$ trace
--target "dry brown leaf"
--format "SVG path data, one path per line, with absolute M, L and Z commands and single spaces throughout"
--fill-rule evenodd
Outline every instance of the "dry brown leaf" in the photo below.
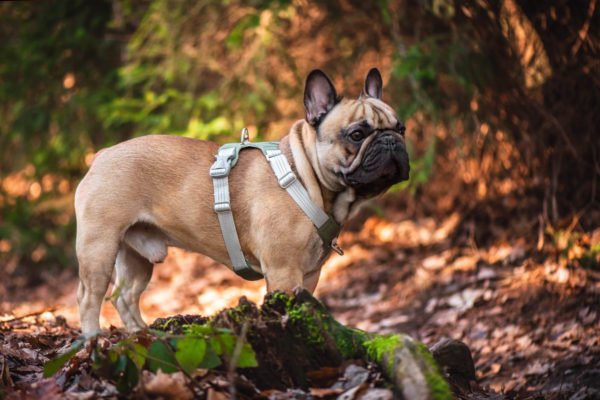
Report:
M 230 398 L 229 394 L 225 393 L 226 392 L 217 391 L 212 388 L 209 388 L 207 394 L 207 400 L 229 400 Z
M 171 374 L 164 373 L 162 370 L 158 370 L 156 374 L 151 373 L 147 371 L 143 371 L 142 381 L 143 389 L 145 393 L 157 396 L 161 396 L 170 399 L 178 399 L 185 400 L 193 398 L 193 393 L 186 384 L 186 377 L 182 372 L 178 372 Z
M 334 382 L 340 375 L 340 368 L 334 367 L 323 367 L 317 370 L 307 372 L 306 376 L 309 380 L 311 384 L 322 387 L 327 386 Z
M 539 360 L 537 360 L 528 366 L 524 373 L 526 375 L 538 375 L 545 374 L 551 368 L 551 364 L 542 362 Z
M 456 309 L 460 312 L 463 312 L 473 307 L 478 300 L 482 297 L 485 291 L 481 289 L 475 289 L 467 288 L 461 292 L 454 294 L 447 299 L 447 304 Z
M 453 309 L 446 309 L 448 310 L 437 311 L 432 317 L 430 321 L 436 325 L 443 326 L 451 324 L 455 324 L 458 318 L 459 311 Z
M 4 355 L 0 355 L 0 384 L 4 387 L 11 387 L 13 386 L 13 382 L 11 378 L 9 369 L 7 361 Z
M 322 398 L 342 393 L 344 391 L 340 388 L 310 388 L 309 390 L 311 395 L 316 397 L 318 398 Z
M 98 398 L 98 395 L 95 391 L 91 390 L 87 390 L 89 391 L 77 392 L 69 392 L 65 393 L 65 398 L 69 400 L 90 400 Z
M 437 255 L 433 255 L 424 259 L 422 263 L 423 267 L 429 270 L 436 270 L 441 268 L 445 266 L 447 261 L 444 258 Z
M 360 393 L 365 389 L 366 389 L 366 384 L 362 384 L 354 387 L 346 391 L 339 396 L 338 395 L 337 400 L 357 400 Z
M 376 388 L 371 388 L 358 395 L 357 400 L 393 400 L 394 396 L 392 391 L 388 389 Z
M 463 256 L 459 257 L 452 263 L 452 267 L 456 270 L 465 271 L 473 270 L 476 266 L 480 258 L 479 255 L 471 255 L 469 256 Z
M 497 374 L 502 368 L 501 364 L 497 363 L 493 363 L 490 367 L 490 369 L 489 373 L 493 375 Z

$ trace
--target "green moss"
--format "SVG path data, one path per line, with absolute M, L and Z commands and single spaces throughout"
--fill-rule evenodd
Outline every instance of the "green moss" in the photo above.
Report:
M 265 302 L 268 306 L 273 307 L 279 303 L 283 304 L 286 311 L 292 307 L 292 299 L 289 295 L 284 292 L 276 291 L 269 294 L 266 299 Z
M 322 315 L 316 310 L 311 310 L 305 303 L 303 304 L 294 306 L 287 310 L 288 315 L 291 321 L 301 326 L 304 334 L 309 343 L 316 345 L 324 343 L 324 332 L 322 320 Z
M 174 318 L 169 318 L 167 321 L 159 326 L 158 329 L 164 331 L 169 331 L 172 325 L 175 324 L 179 324 L 179 322 Z
M 394 368 L 394 359 L 393 355 L 396 349 L 404 345 L 402 338 L 398 335 L 384 335 L 382 336 L 377 336 L 364 342 L 364 346 L 366 350 L 367 356 L 370 360 L 376 362 L 384 368 L 386 373 L 390 376 L 393 376 Z
M 394 376 L 395 352 L 406 345 L 401 335 L 373 335 L 360 330 L 346 327 L 335 320 L 320 303 L 312 298 L 307 302 L 282 292 L 275 292 L 270 294 L 266 302 L 269 306 L 279 310 L 283 307 L 291 322 L 299 328 L 298 338 L 316 346 L 321 346 L 332 339 L 341 356 L 346 359 L 360 358 L 366 355 L 368 359 L 379 364 L 388 376 Z M 438 367 L 429 350 L 422 343 L 417 343 L 415 347 L 409 347 L 425 365 L 423 371 L 427 384 L 434 399 L 451 399 L 452 395 L 448 385 L 441 375 Z
M 454 398 L 451 390 L 448 384 L 444 378 L 437 372 L 426 372 L 425 377 L 433 399 L 440 400 L 451 400 Z
M 235 325 L 243 324 L 250 316 L 249 312 L 250 308 L 247 304 L 242 304 L 234 308 L 226 310 L 226 315 Z
M 342 356 L 347 359 L 356 358 L 362 358 L 364 355 L 364 343 L 373 336 L 363 331 L 356 329 L 348 328 L 331 318 L 332 322 L 330 329 L 334 338 L 337 348 Z
M 416 353 L 426 365 L 425 374 L 425 378 L 430 389 L 433 399 L 440 400 L 451 400 L 453 397 L 450 387 L 443 377 L 438 365 L 432 354 L 424 344 L 418 343 L 416 347 Z

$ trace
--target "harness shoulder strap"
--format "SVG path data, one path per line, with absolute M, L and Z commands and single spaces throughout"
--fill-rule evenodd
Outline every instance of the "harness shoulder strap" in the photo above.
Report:
M 244 257 L 232 214 L 230 202 L 228 176 L 230 172 L 234 155 L 239 153 L 239 149 L 232 146 L 223 146 L 219 150 L 215 161 L 210 170 L 210 176 L 212 177 L 214 190 L 214 209 L 217 215 L 219 221 L 224 242 L 231 261 L 234 272 L 246 280 L 258 280 L 263 278 L 262 274 L 254 270 Z
M 222 235 L 235 273 L 248 280 L 257 280 L 263 278 L 262 274 L 255 270 L 244 257 L 232 214 L 230 202 L 228 176 L 231 170 L 237 163 L 240 151 L 247 148 L 255 148 L 261 150 L 267 159 L 281 187 L 285 189 L 317 229 L 318 234 L 325 245 L 330 246 L 339 254 L 344 254 L 335 242 L 340 230 L 339 224 L 312 201 L 307 191 L 292 170 L 288 160 L 279 148 L 279 142 L 264 142 L 252 143 L 244 139 L 241 143 L 234 143 L 226 144 L 220 147 L 215 161 L 210 170 L 214 188 L 214 209 L 217 214 L 221 228 Z
M 288 193 L 312 222 L 317 229 L 318 234 L 326 246 L 331 246 L 336 252 L 341 253 L 335 242 L 340 231 L 340 227 L 334 219 L 314 203 L 302 183 L 298 180 L 284 154 L 278 149 L 267 149 L 266 156 L 278 180 L 279 185 L 288 192 Z

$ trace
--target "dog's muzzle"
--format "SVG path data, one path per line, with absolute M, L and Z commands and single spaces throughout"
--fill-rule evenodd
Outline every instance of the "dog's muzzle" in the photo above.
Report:
M 406 146 L 396 133 L 389 132 L 383 132 L 376 140 L 371 143 L 369 147 L 365 152 L 361 165 L 356 169 L 350 173 L 346 174 L 344 178 L 347 184 L 355 189 L 359 196 L 370 196 L 378 194 L 386 190 L 394 184 L 403 181 L 408 180 L 410 168 Z

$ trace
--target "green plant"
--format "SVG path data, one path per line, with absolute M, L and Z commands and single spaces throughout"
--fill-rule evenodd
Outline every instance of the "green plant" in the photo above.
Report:
M 217 368 L 225 362 L 236 368 L 250 368 L 258 366 L 255 353 L 250 345 L 226 329 L 214 328 L 207 324 L 191 324 L 184 327 L 185 334 L 181 335 L 166 334 L 160 331 L 150 331 L 130 336 L 106 347 L 99 345 L 98 339 L 92 339 L 89 343 L 89 357 L 92 361 L 91 368 L 94 373 L 115 383 L 119 391 L 125 393 L 130 391 L 137 385 L 142 369 L 154 372 L 161 370 L 166 373 L 181 371 L 191 375 L 197 368 L 210 369 Z M 68 351 L 46 363 L 44 367 L 44 376 L 48 377 L 54 375 L 80 351 L 84 348 L 84 342 L 80 340 L 74 342 Z

